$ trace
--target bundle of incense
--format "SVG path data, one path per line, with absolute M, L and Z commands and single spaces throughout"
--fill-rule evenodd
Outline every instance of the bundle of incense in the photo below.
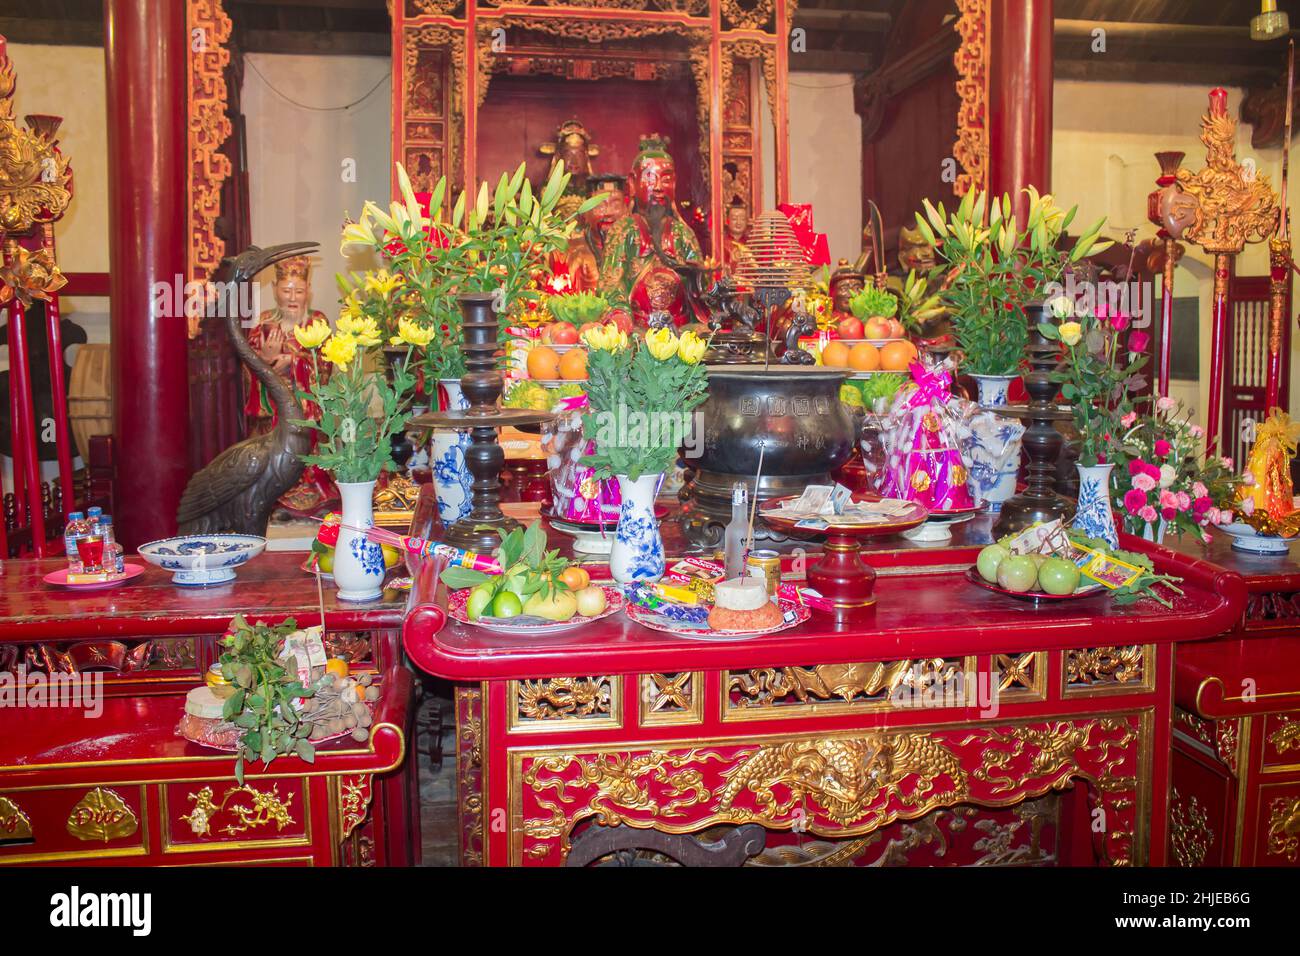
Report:
M 336 547 L 340 531 L 344 529 L 363 534 L 371 541 L 399 548 L 416 557 L 435 556 L 445 558 L 449 565 L 457 565 L 489 574 L 502 574 L 503 568 L 494 557 L 413 536 L 403 535 L 378 527 L 363 529 L 343 524 L 340 515 L 330 512 L 323 518 L 316 539 L 328 547 Z

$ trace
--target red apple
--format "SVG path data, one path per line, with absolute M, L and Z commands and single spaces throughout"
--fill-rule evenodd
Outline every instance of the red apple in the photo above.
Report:
M 903 325 L 899 320 L 892 318 L 888 320 L 889 334 L 889 338 L 901 338 L 905 337 L 905 329 Z
M 880 317 L 872 317 L 867 320 L 864 330 L 866 339 L 884 339 L 890 337 L 890 328 L 887 320 Z
M 606 324 L 612 324 L 629 336 L 633 331 L 633 322 L 630 314 L 621 310 L 609 312 L 607 316 Z
M 860 339 L 864 338 L 864 325 L 862 321 L 856 318 L 846 318 L 839 322 L 837 328 L 840 337 L 846 339 Z
M 587 322 L 580 327 L 578 331 L 580 340 L 584 334 L 585 335 L 588 330 L 598 330 L 603 328 L 603 324 L 599 322 Z
M 567 345 L 576 344 L 579 340 L 579 332 L 574 326 L 566 322 L 556 322 L 549 328 L 550 340 L 551 344 L 560 345 Z

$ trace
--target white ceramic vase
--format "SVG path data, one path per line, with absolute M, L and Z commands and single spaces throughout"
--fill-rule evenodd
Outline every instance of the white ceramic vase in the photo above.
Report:
M 430 454 L 430 465 L 440 519 L 446 528 L 470 514 L 472 508 L 472 478 L 465 462 L 465 449 L 470 445 L 471 437 L 469 430 L 439 429 L 433 431 Z M 462 410 L 468 407 L 468 401 L 464 398 L 459 379 L 442 379 L 439 384 L 441 410 Z
M 1118 535 L 1111 503 L 1110 481 L 1114 463 L 1092 465 L 1076 464 L 1079 476 L 1079 488 L 1076 514 L 1073 520 L 1073 528 L 1090 537 L 1103 540 L 1113 548 L 1118 546 Z
M 372 497 L 375 481 L 363 482 L 337 482 L 342 499 L 342 523 L 336 547 L 333 574 L 338 597 L 342 601 L 361 602 L 375 600 L 381 597 L 386 568 L 382 548 L 378 543 L 369 541 L 364 533 L 349 528 L 368 529 L 374 525 Z
M 609 561 L 611 575 L 620 585 L 635 581 L 656 582 L 663 576 L 665 568 L 664 548 L 655 511 L 655 500 L 664 477 L 662 473 L 645 474 L 634 480 L 624 475 L 617 475 L 621 497 L 619 519 Z
M 990 409 L 1007 405 L 1009 401 L 1009 385 L 1018 376 L 972 375 L 976 381 L 978 389 L 978 403 L 981 407 Z

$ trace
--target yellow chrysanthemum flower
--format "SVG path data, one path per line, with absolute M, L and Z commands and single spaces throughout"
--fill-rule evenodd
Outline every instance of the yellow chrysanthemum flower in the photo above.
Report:
M 325 342 L 321 350 L 322 357 L 341 370 L 345 370 L 351 361 L 355 358 L 357 350 L 357 341 L 352 335 L 345 333 L 336 333 Z
M 598 350 L 614 352 L 627 348 L 629 344 L 627 334 L 613 325 L 609 325 L 593 329 L 589 329 L 582 334 L 582 340 L 590 347 Z
M 419 348 L 426 348 L 435 336 L 435 330 L 432 326 L 423 327 L 411 320 L 403 318 L 399 322 L 399 333 L 397 340 L 403 343 Z
M 322 319 L 318 318 L 306 326 L 299 325 L 294 328 L 294 336 L 302 348 L 312 349 L 317 348 L 331 335 L 330 325 Z
M 703 358 L 708 348 L 708 342 L 693 332 L 688 331 L 681 335 L 678 342 L 677 355 L 687 364 L 694 365 L 699 363 Z
M 645 339 L 647 347 L 653 357 L 660 361 L 667 361 L 678 353 L 678 340 L 672 331 L 666 328 L 646 332 Z

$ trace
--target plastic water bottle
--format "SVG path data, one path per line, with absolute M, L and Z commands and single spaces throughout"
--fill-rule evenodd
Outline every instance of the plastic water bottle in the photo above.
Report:
M 99 520 L 99 525 L 104 537 L 104 566 L 107 571 L 120 574 L 124 572 L 124 549 L 116 544 L 112 515 L 103 515 Z
M 97 506 L 91 506 L 86 513 L 86 521 L 93 532 L 98 526 L 103 515 L 102 507 Z
M 88 535 L 90 529 L 84 514 L 80 512 L 72 512 L 69 516 L 69 520 L 64 533 L 65 551 L 68 563 L 68 569 L 70 573 L 81 573 L 84 569 L 78 548 L 78 541 Z

